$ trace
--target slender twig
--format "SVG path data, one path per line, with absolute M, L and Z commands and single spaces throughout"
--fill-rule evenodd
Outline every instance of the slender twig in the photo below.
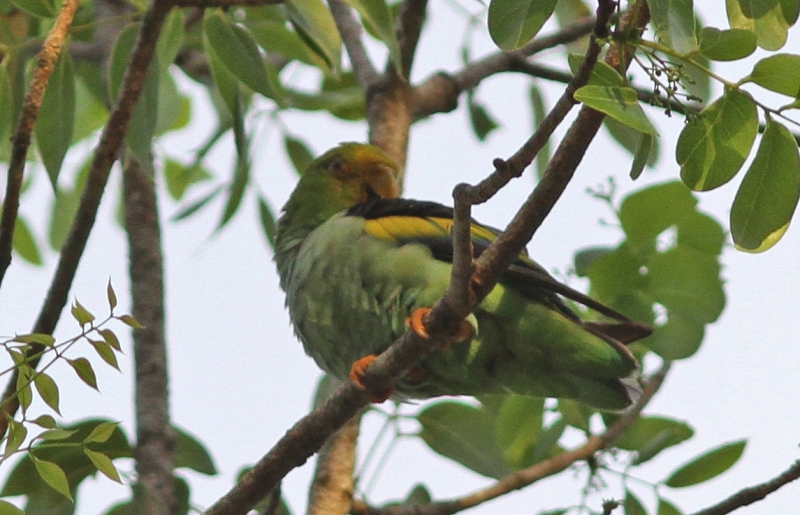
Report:
M 125 212 L 125 225 L 130 252 L 129 274 L 130 272 L 133 316 L 145 327 L 133 331 L 135 371 L 135 399 L 137 440 L 134 452 L 138 481 L 143 487 L 145 512 L 149 515 L 171 515 L 176 505 L 172 479 L 175 462 L 175 434 L 170 424 L 167 355 L 165 339 L 163 265 L 159 219 L 152 163 L 143 166 L 132 157 L 128 157 L 123 176 L 123 185 Z
M 419 39 L 426 12 L 427 4 L 427 0 L 404 0 L 400 9 L 397 21 L 397 31 L 403 77 L 407 80 L 409 79 L 415 52 Z M 390 62 L 387 66 L 387 71 L 393 68 Z
M 750 487 L 743 489 L 721 502 L 715 505 L 695 513 L 694 515 L 724 515 L 742 507 L 764 499 L 768 495 L 776 491 L 787 484 L 800 478 L 800 460 L 796 460 L 791 467 L 776 477 L 766 482 Z
M 17 219 L 26 158 L 35 124 L 51 74 L 52 74 L 78 7 L 78 0 L 64 0 L 60 11 L 39 53 L 39 61 L 29 90 L 24 102 L 13 140 L 7 180 L 6 190 L 0 222 L 0 285 L 10 264 L 15 224 Z
M 601 435 L 589 437 L 583 445 L 576 449 L 564 452 L 527 468 L 510 474 L 488 487 L 456 499 L 432 503 L 424 505 L 406 506 L 401 505 L 384 508 L 371 507 L 360 501 L 355 503 L 353 511 L 354 515 L 451 515 L 497 498 L 508 493 L 528 486 L 542 479 L 559 473 L 577 462 L 589 459 L 597 452 L 610 447 L 638 418 L 642 411 L 661 387 L 670 369 L 670 363 L 666 362 L 661 368 L 649 378 L 641 396 L 634 405 L 620 417 Z
M 573 96 L 576 90 L 586 84 L 599 55 L 601 47 L 597 42 L 598 37 L 603 37 L 607 32 L 607 24 L 614 11 L 609 2 L 600 2 L 598 9 L 594 32 L 581 67 L 572 79 L 559 99 L 540 125 L 538 129 L 518 151 L 507 161 L 495 160 L 495 172 L 474 187 L 466 184 L 459 184 L 453 191 L 455 208 L 453 237 L 454 257 L 450 287 L 441 302 L 454 312 L 463 317 L 473 309 L 479 299 L 472 295 L 465 295 L 472 291 L 468 282 L 473 275 L 470 228 L 471 206 L 484 202 L 495 194 L 513 178 L 519 176 L 527 165 L 531 163 L 540 150 L 544 147 L 552 134 L 564 119 L 576 102 Z M 494 287 L 493 283 L 480 288 L 481 295 L 485 295 Z M 482 277 L 479 282 L 486 281 Z
M 110 171 L 122 144 L 125 133 L 135 105 L 144 84 L 148 66 L 152 60 L 158 38 L 164 19 L 172 7 L 170 0 L 153 0 L 143 18 L 141 30 L 120 90 L 119 98 L 104 127 L 92 163 L 77 212 L 66 241 L 62 249 L 60 259 L 48 292 L 32 332 L 52 334 L 66 301 L 76 270 L 95 220 L 97 212 Z M 19 406 L 15 398 L 9 401 L 14 394 L 17 377 L 16 372 L 6 385 L 2 406 L 8 415 L 13 416 Z M 7 417 L 0 417 L 0 435 L 4 435 L 7 428 Z M 29 353 L 34 354 L 40 352 L 39 346 L 33 345 Z M 32 361 L 31 366 L 35 368 L 37 363 Z
M 362 39 L 362 30 L 349 5 L 343 0 L 328 0 L 329 7 L 341 35 L 343 43 L 347 52 L 356 77 L 362 89 L 366 91 L 379 80 L 379 75 L 370 60 Z

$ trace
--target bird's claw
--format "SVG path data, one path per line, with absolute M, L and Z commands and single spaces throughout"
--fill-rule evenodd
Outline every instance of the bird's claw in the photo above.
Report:
M 380 392 L 368 392 L 366 387 L 363 383 L 363 378 L 369 365 L 376 359 L 376 355 L 368 355 L 360 358 L 352 364 L 349 376 L 351 380 L 355 385 L 359 389 L 367 392 L 368 400 L 372 403 L 380 404 L 389 398 L 394 392 L 394 388 L 388 388 L 387 390 Z
M 421 337 L 426 339 L 430 337 L 424 323 L 424 317 L 433 310 L 431 308 L 424 307 L 415 309 L 405 321 L 406 326 Z M 462 320 L 458 330 L 453 337 L 453 341 L 458 342 L 464 341 L 472 337 L 474 333 L 474 328 L 468 321 Z

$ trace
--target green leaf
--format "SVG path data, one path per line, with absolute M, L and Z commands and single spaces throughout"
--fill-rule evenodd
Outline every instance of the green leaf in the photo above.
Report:
M 624 87 L 630 85 L 614 67 L 602 61 L 598 61 L 593 68 L 587 85 L 615 87 Z M 584 54 L 568 54 L 568 64 L 572 73 L 577 73 L 584 60 Z
M 103 421 L 98 423 L 82 441 L 83 445 L 94 442 L 98 442 L 102 443 L 108 441 L 110 437 L 114 434 L 120 423 L 108 421 Z
M 228 186 L 228 197 L 222 217 L 218 225 L 217 230 L 225 226 L 232 218 L 240 206 L 250 178 L 250 163 L 247 154 L 247 143 L 243 135 L 242 138 L 236 138 L 241 141 L 241 146 L 237 145 L 237 160 L 232 183 Z
M 27 369 L 20 365 L 18 367 L 19 373 L 15 387 L 16 388 L 17 397 L 22 411 L 24 415 L 32 402 L 32 392 L 30 384 L 31 381 L 30 376 L 30 367 L 26 365 Z
M 610 117 L 605 117 L 603 122 L 610 135 L 624 148 L 634 157 L 634 163 L 637 163 L 637 159 L 644 157 L 646 166 L 654 167 L 659 158 L 660 154 L 660 149 L 659 140 L 651 135 L 636 130 Z M 650 152 L 645 156 L 641 156 L 649 140 L 651 145 Z M 631 172 L 634 168 L 633 164 Z
M 720 276 L 720 268 L 716 257 L 688 248 L 677 246 L 664 252 L 653 255 L 648 264 L 649 291 L 654 300 L 664 305 L 672 313 L 678 313 L 699 324 L 709 323 L 717 320 L 725 305 L 725 297 Z
M 81 305 L 76 298 L 71 310 L 71 314 L 79 323 L 82 326 L 92 323 L 95 319 L 94 315 L 89 312 L 86 308 Z
M 118 473 L 111 459 L 103 453 L 84 448 L 83 450 L 85 454 L 99 471 L 112 480 L 121 484 L 122 482 Z
M 344 72 L 338 78 L 324 77 L 321 91 L 317 94 L 310 94 L 297 91 L 288 91 L 292 106 L 298 109 L 310 111 L 327 111 L 334 116 L 349 121 L 361 120 L 366 117 L 366 112 L 364 92 L 359 85 L 355 75 L 351 72 Z
M 573 263 L 576 274 L 580 277 L 586 277 L 591 266 L 597 259 L 614 251 L 612 247 L 603 247 L 589 247 L 581 250 L 575 253 Z
M 212 44 L 209 39 L 209 32 L 204 30 L 203 33 L 203 47 L 206 53 L 214 82 L 217 89 L 223 102 L 228 109 L 229 113 L 233 114 L 241 110 L 240 101 L 240 85 L 235 75 L 228 70 L 221 56 L 218 56 Z
M 524 467 L 528 467 L 540 462 L 560 452 L 560 449 L 557 444 L 567 426 L 565 418 L 561 417 L 547 427 L 541 432 L 536 444 L 521 465 Z
M 774 51 L 783 47 L 787 40 L 789 26 L 795 22 L 797 10 L 796 2 L 787 2 L 775 0 L 726 0 L 728 18 L 731 28 L 747 30 L 756 33 L 758 45 L 764 49 Z M 784 5 L 790 8 L 784 9 Z
M 702 55 L 711 60 L 716 61 L 732 61 L 742 59 L 752 54 L 757 49 L 757 39 L 755 34 L 751 31 L 739 29 L 721 30 L 711 27 L 704 27 L 700 33 L 700 51 Z
M 25 11 L 36 16 L 47 18 L 53 18 L 57 16 L 59 9 L 58 9 L 54 0 L 9 0 L 13 4 Z
M 658 509 L 657 515 L 683 515 L 681 511 L 671 503 L 663 498 L 659 498 Z
M 128 126 L 126 134 L 126 141 L 138 160 L 144 164 L 151 161 L 151 153 L 152 139 L 155 133 L 158 115 L 159 83 L 159 63 L 156 55 L 148 66 L 144 87 L 141 92 Z M 109 76 L 110 96 L 112 104 L 116 103 L 125 73 L 129 64 L 141 24 L 134 23 L 123 29 L 114 45 L 110 62 Z
M 500 127 L 491 116 L 483 105 L 477 102 L 471 97 L 468 104 L 470 119 L 473 131 L 478 139 L 481 141 L 485 141 L 489 133 Z
M 696 35 L 697 31 L 693 0 L 649 0 L 648 4 L 653 25 L 657 36 L 665 45 L 671 47 L 680 53 L 689 53 L 697 49 L 698 44 Z
M 787 229 L 800 198 L 800 157 L 796 140 L 790 131 L 779 123 L 769 120 L 756 155 L 737 193 L 730 212 L 731 230 L 734 242 L 740 249 L 752 252 L 760 252 L 771 248 L 780 238 Z
M 187 218 L 207 205 L 219 195 L 223 191 L 224 187 L 219 186 L 203 197 L 191 203 L 176 213 L 171 219 L 171 221 L 178 221 Z
M 200 473 L 208 475 L 216 475 L 217 471 L 212 458 L 205 446 L 193 436 L 174 426 L 176 437 L 175 463 L 176 468 L 188 468 Z
M 451 459 L 478 473 L 489 477 L 500 478 L 512 471 L 505 462 L 503 452 L 496 440 L 494 420 L 487 412 L 463 403 L 446 401 L 429 406 L 416 416 L 422 427 L 420 436 L 434 452 Z
M 319 0 L 286 0 L 284 4 L 286 8 L 289 18 L 298 32 L 321 57 L 325 59 L 331 69 L 337 74 L 341 69 L 341 49 L 342 43 L 340 34 L 329 8 Z
M 194 164 L 188 167 L 179 162 L 172 159 L 166 159 L 164 170 L 164 176 L 168 192 L 174 200 L 181 200 L 190 186 L 212 178 L 212 174 L 199 164 Z
M 91 364 L 86 358 L 77 358 L 73 360 L 64 357 L 82 381 L 89 386 L 97 390 L 98 389 L 96 376 Z
M 36 438 L 49 441 L 58 440 L 62 440 L 70 437 L 77 431 L 73 430 L 69 430 L 58 428 L 50 429 L 40 433 Z
M 117 298 L 110 279 L 109 280 L 107 286 L 107 299 L 109 304 L 110 310 L 114 311 L 113 310 L 117 305 Z
M 778 54 L 763 59 L 757 62 L 749 78 L 757 84 L 767 89 L 795 98 L 800 98 L 800 55 L 786 54 Z
M 276 225 L 274 214 L 264 198 L 259 195 L 258 199 L 259 211 L 261 225 L 270 247 L 274 248 L 275 241 Z
M 502 404 L 495 420 L 495 429 L 497 441 L 503 450 L 504 456 L 507 463 L 518 470 L 522 465 L 522 461 L 528 452 L 535 444 L 542 429 L 544 408 L 544 401 L 540 398 L 535 398 L 518 395 L 509 395 Z
M 189 97 L 179 92 L 172 75 L 167 71 L 160 73 L 158 92 L 158 99 L 159 109 L 155 131 L 155 135 L 161 135 L 168 132 L 178 130 L 185 127 L 189 122 L 191 115 L 191 102 Z
M 707 191 L 726 183 L 739 171 L 749 153 L 758 130 L 758 119 L 756 106 L 748 94 L 727 89 L 722 97 L 707 107 L 698 115 L 690 119 L 681 133 L 676 148 L 676 159 L 681 168 L 681 177 L 684 183 L 692 189 L 698 191 Z
M 67 238 L 79 206 L 82 191 L 91 163 L 91 156 L 80 169 L 76 179 L 76 183 L 71 190 L 64 190 L 60 188 L 57 191 L 52 205 L 48 237 L 51 248 L 56 251 L 60 251 Z
M 59 406 L 59 390 L 57 384 L 50 376 L 43 372 L 38 372 L 33 378 L 35 387 L 39 394 L 48 406 L 49 406 L 60 415 Z
M 691 248 L 698 251 L 716 256 L 720 255 L 726 238 L 726 234 L 722 227 L 716 220 L 709 216 L 699 212 L 695 212 L 681 220 L 678 224 L 678 245 Z
M 647 341 L 647 347 L 663 358 L 673 361 L 690 357 L 697 351 L 702 343 L 705 333 L 705 325 L 678 313 L 670 313 L 666 324 L 656 327 L 655 332 Z
M 54 345 L 55 339 L 52 335 L 40 333 L 31 333 L 33 334 L 17 335 L 11 341 L 22 343 L 29 343 L 41 345 L 50 347 Z
M 6 445 L 4 451 L 3 457 L 7 458 L 16 452 L 24 441 L 27 436 L 28 432 L 26 427 L 20 423 L 12 419 L 8 419 L 8 436 L 6 440 Z
M 316 49 L 312 49 L 298 33 L 287 27 L 284 20 L 279 21 L 267 19 L 252 21 L 248 19 L 246 23 L 258 45 L 269 53 L 278 54 L 292 60 L 296 60 L 320 68 L 326 73 L 330 72 L 329 62 L 319 54 Z
M 119 341 L 117 337 L 113 331 L 109 329 L 100 329 L 99 332 L 103 337 L 106 343 L 107 343 L 116 350 L 121 352 L 121 347 Z
M 630 490 L 626 490 L 626 493 L 624 503 L 624 511 L 625 515 L 647 515 L 647 511 L 639 500 Z
M 389 52 L 389 56 L 399 76 L 403 77 L 401 58 L 394 17 L 387 2 L 383 0 L 346 0 L 346 3 L 352 7 L 360 14 L 365 25 L 369 26 L 378 37 L 386 46 Z
M 651 459 L 665 449 L 678 444 L 692 437 L 694 433 L 693 429 L 686 423 L 662 417 L 652 416 L 641 417 L 630 426 L 614 444 L 618 448 L 634 451 L 638 454 L 633 464 L 643 463 Z
M 534 38 L 539 31 L 552 14 L 558 0 L 492 0 L 489 6 L 488 15 L 489 33 L 495 43 L 503 50 L 515 50 Z
M 72 61 L 66 46 L 59 57 L 46 88 L 35 127 L 36 141 L 45 167 L 52 185 L 55 190 L 64 157 L 72 142 L 73 133 L 75 122 L 76 100 L 76 92 L 74 71 Z
M 31 453 L 29 455 L 39 475 L 49 486 L 68 499 L 73 500 L 65 474 L 61 467 L 54 463 L 38 459 Z
M 625 198 L 620 207 L 619 214 L 620 223 L 628 239 L 633 246 L 639 248 L 650 248 L 658 235 L 667 229 L 695 213 L 696 200 L 686 186 L 676 181 L 648 187 Z
M 8 64 L 12 59 L 4 59 L 0 64 L 0 113 L 5 113 L 0 118 L 0 149 L 7 139 L 12 130 L 13 122 L 13 105 L 11 85 L 11 80 L 8 73 Z
M 278 100 L 281 96 L 278 91 L 279 86 L 275 80 L 269 76 L 266 64 L 259 51 L 256 43 L 252 36 L 246 29 L 234 24 L 221 8 L 206 12 L 204 17 L 203 26 L 204 35 L 215 55 L 226 69 L 251 89 L 269 98 Z
M 304 173 L 307 167 L 314 159 L 314 155 L 311 151 L 306 143 L 300 139 L 285 133 L 284 136 L 284 144 L 286 152 L 289 157 L 296 172 L 300 175 Z
M 547 112 L 545 106 L 544 99 L 541 90 L 537 85 L 533 84 L 529 90 L 529 98 L 531 103 L 533 124 L 534 131 L 539 127 L 546 116 Z M 537 177 L 541 179 L 550 161 L 552 152 L 550 139 L 548 139 L 536 156 L 535 161 L 536 165 Z
M 51 415 L 42 415 L 31 421 L 31 422 L 44 428 L 49 429 L 54 429 L 58 427 L 54 419 Z
M 162 68 L 162 71 L 166 71 L 175 60 L 183 45 L 185 37 L 184 15 L 182 9 L 173 9 L 164 21 L 159 39 L 157 45 L 158 62 Z
M 111 365 L 115 369 L 119 370 L 118 362 L 115 353 L 113 349 L 110 345 L 103 341 L 89 340 L 91 345 L 92 345 L 98 354 L 107 364 Z
M 25 515 L 24 511 L 12 504 L 4 500 L 0 500 L 0 515 Z
M 613 118 L 622 123 L 642 132 L 654 135 L 658 134 L 657 130 L 650 121 L 638 101 L 636 91 L 629 87 L 615 87 L 588 85 L 582 87 L 575 92 L 574 96 L 576 100 Z
M 595 411 L 585 405 L 573 400 L 565 399 L 558 399 L 558 410 L 561 414 L 565 423 L 570 426 L 574 427 L 588 434 L 590 431 L 589 420 Z
M 43 263 L 42 257 L 34 236 L 30 228 L 24 218 L 18 216 L 15 221 L 15 226 L 12 245 L 14 250 L 18 253 L 20 257 L 29 263 L 38 266 Z
M 645 133 L 641 133 L 639 141 L 629 173 L 632 180 L 638 179 L 643 171 L 655 146 L 655 137 L 651 134 Z
M 666 485 L 673 488 L 678 488 L 690 486 L 709 480 L 723 473 L 734 465 L 742 455 L 746 445 L 746 438 L 738 441 L 723 445 L 705 453 L 679 468 L 666 481 Z
M 134 329 L 143 329 L 146 328 L 131 315 L 122 315 L 117 318 L 130 327 Z

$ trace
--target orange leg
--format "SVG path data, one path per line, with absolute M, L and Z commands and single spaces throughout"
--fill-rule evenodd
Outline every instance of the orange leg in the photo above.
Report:
M 367 390 L 362 380 L 370 364 L 376 359 L 376 355 L 367 355 L 357 360 L 352 364 L 349 376 L 352 382 L 361 390 Z M 371 403 L 381 403 L 388 399 L 393 394 L 394 389 L 390 387 L 387 391 L 376 393 L 368 392 L 368 398 Z

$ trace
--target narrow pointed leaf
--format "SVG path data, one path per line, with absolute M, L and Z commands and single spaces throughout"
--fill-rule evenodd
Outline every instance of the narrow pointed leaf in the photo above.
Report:
M 34 265 L 41 265 L 43 262 L 39 247 L 31 230 L 25 219 L 21 217 L 17 217 L 15 221 L 15 227 L 12 244 L 14 251 L 27 262 Z
M 109 280 L 107 286 L 107 298 L 109 306 L 112 311 L 117 305 L 117 298 L 110 279 Z
M 71 309 L 71 314 L 79 323 L 82 326 L 89 324 L 95 320 L 94 315 L 90 312 L 76 300 L 75 301 Z
M 373 31 L 386 46 L 389 52 L 390 59 L 399 75 L 403 76 L 401 58 L 394 17 L 391 12 L 389 5 L 385 0 L 346 0 L 347 3 L 357 11 L 364 21 Z
M 91 345 L 92 345 L 98 354 L 107 364 L 111 365 L 115 369 L 119 370 L 118 362 L 113 348 L 104 341 L 90 340 Z
M 174 428 L 176 433 L 175 467 L 180 468 L 188 468 L 197 472 L 208 475 L 214 475 L 218 473 L 213 460 L 209 452 L 201 442 L 191 435 L 178 428 Z
M 81 380 L 86 384 L 94 389 L 98 389 L 96 376 L 91 364 L 86 358 L 77 358 L 73 360 L 67 359 L 68 364 L 71 366 Z
M 769 121 L 757 153 L 735 197 L 730 213 L 732 237 L 737 247 L 743 250 L 760 252 L 768 249 L 778 241 L 785 231 L 792 218 L 800 198 L 800 157 L 796 140 L 789 130 L 780 123 Z
M 728 89 L 722 97 L 707 107 L 687 123 L 680 135 L 676 149 L 676 159 L 681 168 L 681 177 L 684 183 L 693 190 L 702 191 L 713 189 L 729 181 L 739 170 L 750 152 L 758 130 L 758 119 L 756 106 L 747 94 Z
M 723 473 L 734 465 L 742 455 L 747 442 L 744 439 L 718 447 L 698 457 L 676 470 L 666 481 L 666 485 L 675 488 L 691 486 L 711 479 Z
M 629 174 L 632 180 L 638 179 L 643 171 L 648 162 L 650 156 L 654 147 L 655 137 L 651 134 L 642 132 L 640 136 L 639 142 L 635 152 L 634 157 Z
M 8 502 L 0 499 L 0 515 L 26 515 L 23 510 Z
M 85 454 L 96 468 L 102 473 L 110 479 L 118 483 L 122 483 L 119 475 L 111 459 L 103 453 L 84 448 L 83 450 Z
M 103 337 L 106 343 L 107 343 L 117 351 L 121 351 L 121 347 L 118 339 L 116 335 L 112 330 L 108 329 L 102 329 L 98 331 Z
M 259 212 L 261 225 L 270 247 L 274 247 L 276 227 L 275 217 L 271 209 L 265 200 L 260 195 L 258 198 Z
M 286 0 L 284 4 L 286 8 L 289 18 L 302 37 L 306 38 L 312 49 L 328 62 L 329 67 L 336 73 L 341 72 L 341 49 L 342 43 L 340 34 L 329 8 L 319 0 Z
M 292 136 L 288 134 L 284 134 L 284 143 L 285 149 L 291 161 L 294 168 L 298 175 L 302 175 L 311 161 L 314 159 L 314 155 L 311 151 L 306 143 L 300 139 Z
M 663 498 L 659 498 L 657 515 L 683 515 L 681 511 L 671 503 Z
M 58 10 L 55 0 L 14 0 L 10 2 L 25 11 L 36 16 L 44 18 L 53 18 L 57 16 Z
M 20 423 L 12 419 L 9 419 L 8 428 L 8 435 L 6 441 L 3 457 L 7 458 L 17 451 L 27 436 L 28 431 L 26 427 Z
M 639 499 L 629 490 L 626 490 L 626 494 L 624 502 L 624 511 L 625 515 L 648 515 L 646 510 Z
M 71 144 L 75 122 L 76 96 L 75 79 L 72 60 L 69 54 L 68 48 L 65 47 L 59 56 L 45 91 L 35 128 L 37 144 L 52 185 L 55 190 L 64 157 Z
M 34 377 L 34 384 L 37 391 L 47 405 L 51 407 L 55 411 L 60 414 L 59 407 L 59 403 L 60 399 L 58 386 L 50 376 L 43 372 L 39 372 Z

